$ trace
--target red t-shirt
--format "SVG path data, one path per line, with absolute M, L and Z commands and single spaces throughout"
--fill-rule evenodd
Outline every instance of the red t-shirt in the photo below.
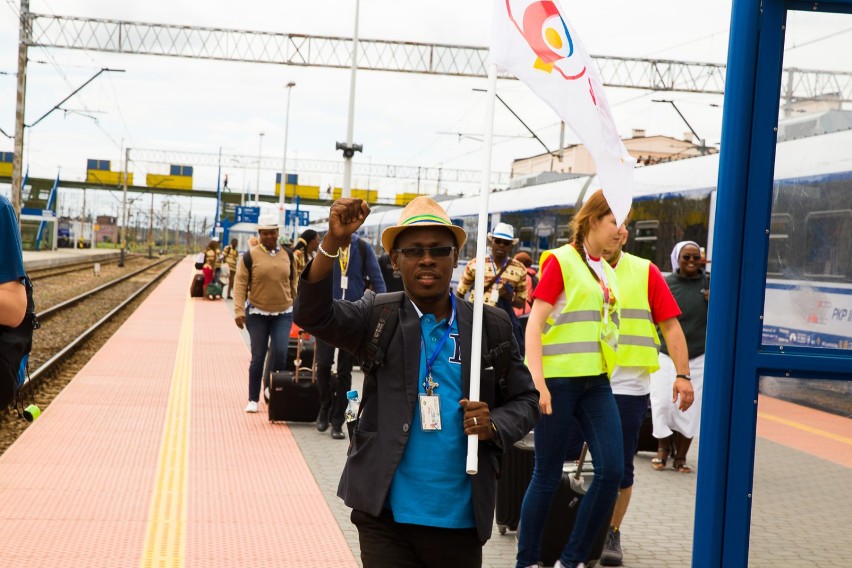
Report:
M 653 319 L 656 323 L 681 315 L 681 311 L 656 264 L 650 263 L 648 279 L 649 302 Z M 539 283 L 532 296 L 536 299 L 540 299 L 554 306 L 564 289 L 561 267 L 556 257 L 551 255 L 545 261 L 541 268 Z

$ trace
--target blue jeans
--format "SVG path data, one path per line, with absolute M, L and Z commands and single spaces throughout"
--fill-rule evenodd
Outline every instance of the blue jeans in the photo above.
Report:
M 641 427 L 648 408 L 650 395 L 634 395 L 614 394 L 615 399 L 619 412 L 622 428 L 622 438 L 624 457 L 624 474 L 620 484 L 621 489 L 630 488 L 634 483 L 634 456 L 637 451 Z M 572 461 L 577 460 L 581 452 L 584 436 L 579 424 L 575 419 L 572 424 L 569 436 L 569 449 L 566 455 L 566 461 Z
M 623 474 L 623 454 L 621 428 L 619 414 L 607 376 L 596 376 L 547 379 L 546 384 L 551 394 L 553 413 L 542 417 L 535 428 L 535 463 L 533 475 L 523 501 L 518 537 L 518 552 L 516 566 L 520 568 L 536 564 L 540 558 L 542 534 L 553 498 L 562 478 L 562 469 L 569 442 L 569 433 L 574 417 L 578 420 L 594 459 L 594 480 L 579 507 L 570 538 L 560 556 L 560 560 L 565 566 L 587 561 L 596 533 L 611 515 Z
M 251 360 L 249 368 L 249 400 L 257 402 L 259 399 L 264 365 L 271 337 L 274 358 L 270 370 L 284 370 L 286 366 L 287 351 L 292 320 L 292 312 L 275 316 L 270 316 L 255 314 L 246 314 L 246 327 L 250 336 L 251 352 Z

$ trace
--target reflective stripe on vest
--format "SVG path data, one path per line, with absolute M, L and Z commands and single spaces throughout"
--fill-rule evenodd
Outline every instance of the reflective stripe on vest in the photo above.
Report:
M 564 290 L 565 305 L 560 312 L 549 314 L 543 329 L 542 344 L 542 367 L 544 378 L 592 376 L 604 373 L 610 374 L 615 365 L 615 354 L 610 344 L 603 341 L 602 335 L 607 333 L 611 343 L 618 337 L 618 297 L 617 278 L 611 267 L 604 261 L 603 266 L 609 285 L 611 297 L 616 299 L 616 309 L 612 311 L 606 328 L 602 320 L 603 296 L 601 286 L 593 275 L 589 267 L 573 246 L 569 244 L 543 254 L 540 261 L 542 266 L 548 256 L 553 255 L 558 260 L 565 285 Z
M 619 282 L 621 313 L 617 362 L 618 366 L 643 367 L 653 372 L 659 369 L 658 356 L 660 348 L 660 341 L 652 316 L 648 296 L 648 286 L 650 261 L 627 253 L 623 253 L 615 270 Z

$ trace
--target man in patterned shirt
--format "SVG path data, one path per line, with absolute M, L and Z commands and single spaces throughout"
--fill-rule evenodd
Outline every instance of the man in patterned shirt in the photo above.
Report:
M 513 308 L 522 308 L 527 300 L 526 277 L 526 268 L 522 263 L 512 258 L 511 253 L 518 239 L 514 237 L 514 228 L 506 223 L 498 223 L 492 232 L 488 234 L 491 252 L 485 259 L 484 290 L 484 304 L 500 307 L 508 313 L 513 323 L 516 338 L 523 354 L 524 344 L 518 320 Z M 458 297 L 463 298 L 470 291 L 470 300 L 473 301 L 475 292 L 472 288 L 475 277 L 476 259 L 471 259 L 465 268 L 456 291 Z

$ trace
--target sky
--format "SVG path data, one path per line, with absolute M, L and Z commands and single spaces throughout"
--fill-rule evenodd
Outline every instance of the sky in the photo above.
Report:
M 112 159 L 114 171 L 120 168 L 123 147 L 214 153 L 279 158 L 284 154 L 285 84 L 293 80 L 289 119 L 288 158 L 341 159 L 334 142 L 345 140 L 350 74 L 348 69 L 307 68 L 39 48 L 30 48 L 26 121 L 31 123 L 103 67 L 125 69 L 123 73 L 104 73 L 62 107 L 72 112 L 55 112 L 28 132 L 25 159 L 33 176 L 83 180 L 87 158 Z M 356 161 L 479 170 L 485 115 L 484 79 L 362 71 L 356 78 L 354 141 L 365 146 Z M 687 2 L 670 0 L 578 2 L 564 0 L 560 3 L 591 54 L 719 63 L 726 62 L 731 1 Z M 30 11 L 38 13 L 301 34 L 352 37 L 355 1 L 243 0 L 112 2 L 88 0 L 31 0 Z M 490 0 L 441 0 L 417 1 L 361 0 L 359 34 L 360 38 L 483 46 L 490 42 Z M 696 131 L 712 146 L 721 140 L 722 95 L 668 93 L 608 88 L 607 93 L 620 135 L 629 137 L 633 128 L 680 138 L 688 128 L 670 105 L 652 103 L 655 98 L 673 99 Z M 852 16 L 793 14 L 788 21 L 786 66 L 852 72 Z M 13 134 L 19 2 L 0 1 L 0 129 Z M 558 146 L 559 121 L 555 114 L 518 81 L 500 80 L 497 92 L 551 149 Z M 507 110 L 497 105 L 492 169 L 507 172 L 513 159 L 540 153 L 542 148 Z M 227 160 L 223 167 L 232 188 L 256 190 L 258 176 L 256 160 Z M 383 196 L 417 190 L 416 181 L 354 178 L 355 187 L 372 186 Z M 209 199 L 180 200 L 176 215 L 212 216 L 214 205 Z M 217 168 L 195 166 L 195 186 L 215 189 Z M 102 214 L 116 214 L 119 197 L 99 191 L 94 201 Z M 340 177 L 303 172 L 299 182 L 316 185 L 341 184 Z M 69 190 L 60 200 L 60 212 L 79 210 L 83 193 Z M 259 172 L 261 193 L 273 192 L 275 169 Z M 441 187 L 451 193 L 477 191 L 478 185 Z M 134 164 L 136 175 L 165 166 Z M 0 151 L 12 151 L 12 140 L 0 136 Z M 420 191 L 435 192 L 435 184 L 423 182 Z M 569 131 L 566 143 L 578 141 Z

